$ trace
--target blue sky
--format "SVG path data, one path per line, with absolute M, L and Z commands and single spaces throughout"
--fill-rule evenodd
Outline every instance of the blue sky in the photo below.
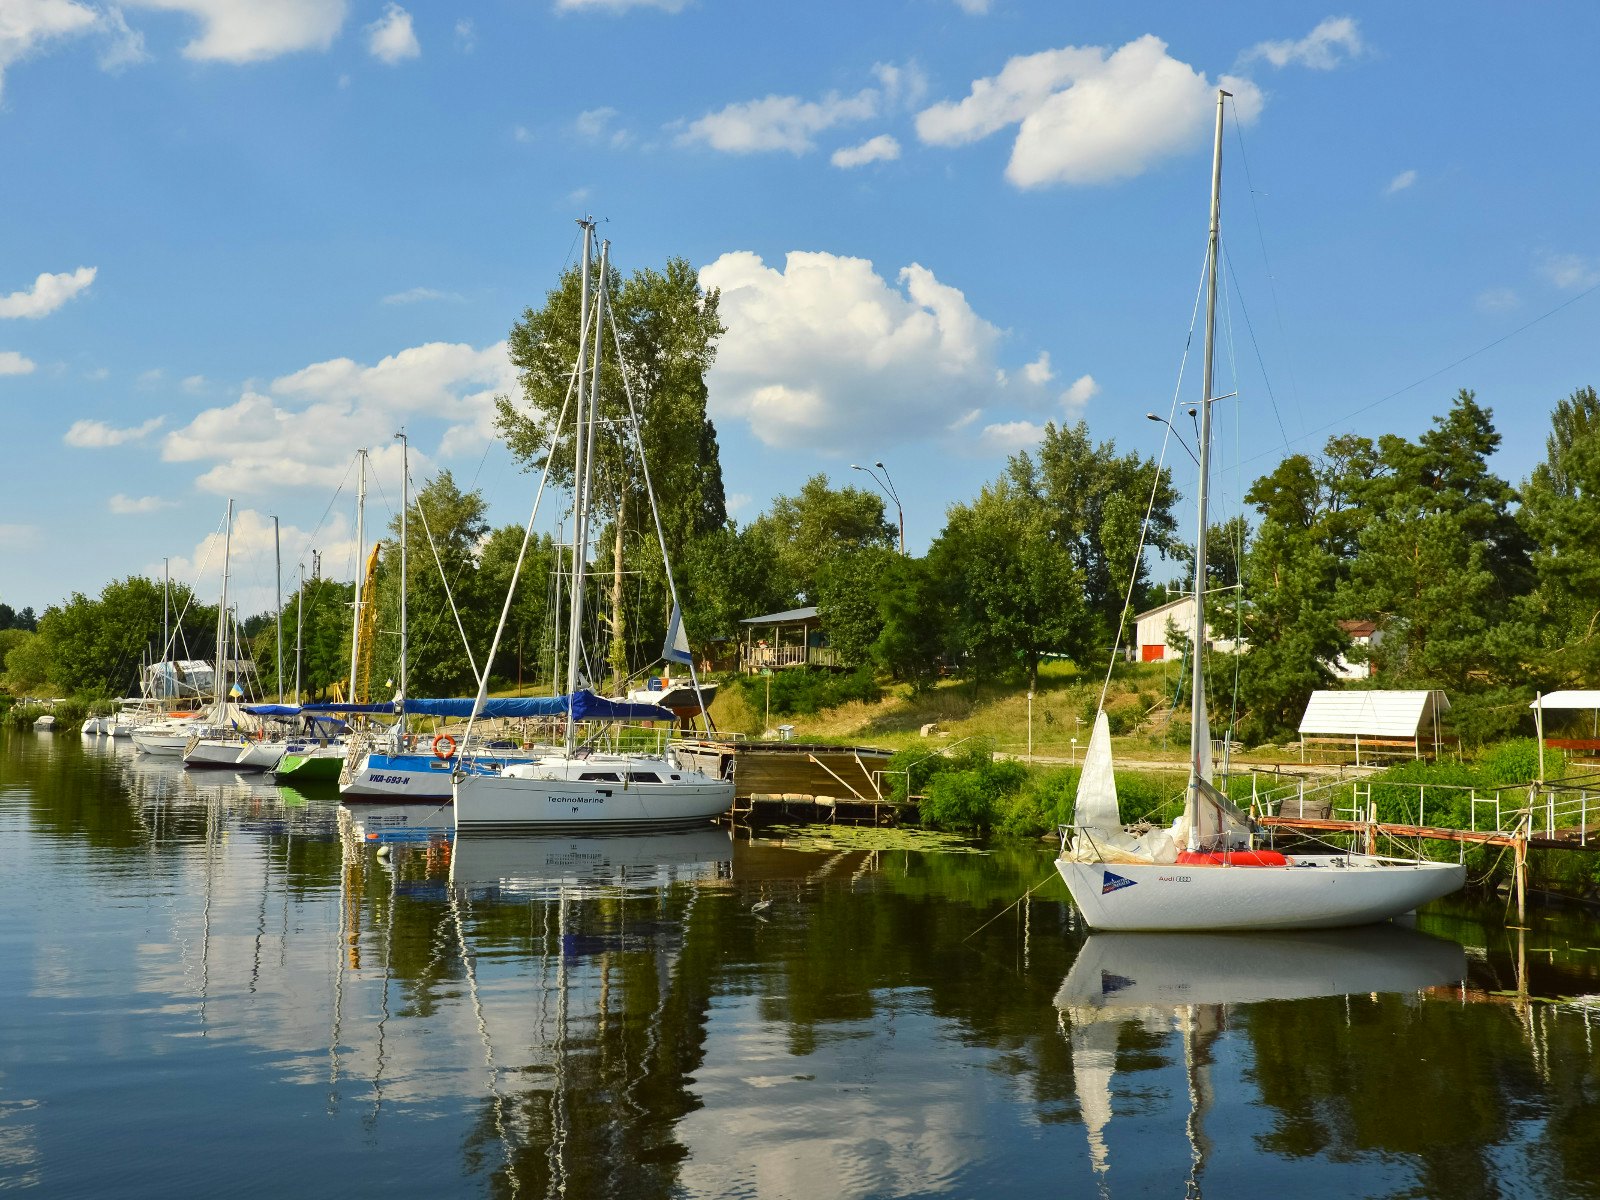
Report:
M 350 572 L 354 450 L 372 447 L 379 476 L 369 520 L 381 524 L 399 499 L 394 431 L 409 429 L 418 479 L 445 467 L 486 493 L 496 525 L 524 521 L 533 488 L 488 433 L 491 396 L 514 388 L 502 341 L 524 306 L 537 305 L 575 251 L 575 216 L 595 214 L 624 272 L 685 256 L 722 292 L 726 335 L 710 382 L 727 486 L 742 521 L 816 472 L 864 484 L 849 464 L 885 460 L 903 499 L 913 551 L 1049 420 L 1087 420 L 1094 435 L 1154 455 L 1177 382 L 1203 255 L 1214 88 L 1234 90 L 1225 158 L 1224 236 L 1232 271 L 1219 362 L 1219 480 L 1224 506 L 1287 450 L 1315 449 L 1334 431 L 1419 433 L 1462 386 L 1490 405 L 1505 438 L 1498 469 L 1519 481 L 1540 458 L 1553 402 L 1600 377 L 1595 360 L 1600 274 L 1592 60 L 1600 14 L 1592 5 L 1141 5 L 980 0 L 784 5 L 711 0 L 516 0 L 454 5 L 305 0 L 0 0 L 0 394 L 7 433 L 0 507 L 0 600 L 37 607 L 163 563 L 211 595 L 218 564 L 200 565 L 230 495 L 241 509 L 238 569 L 247 609 L 271 604 L 270 520 L 282 519 L 286 578 L 315 544 L 330 575 Z M 1198 398 L 1198 359 L 1190 360 L 1182 399 Z M 1180 484 L 1193 483 L 1187 457 L 1170 451 Z

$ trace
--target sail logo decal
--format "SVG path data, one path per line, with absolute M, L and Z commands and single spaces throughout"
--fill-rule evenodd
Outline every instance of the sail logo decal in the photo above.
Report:
M 1136 881 L 1118 875 L 1106 869 L 1103 873 L 1102 895 L 1135 885 Z

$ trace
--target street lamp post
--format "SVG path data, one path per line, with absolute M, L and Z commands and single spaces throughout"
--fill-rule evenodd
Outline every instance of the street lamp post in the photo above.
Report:
M 1027 737 L 1028 741 L 1027 758 L 1031 765 L 1033 759 L 1033 743 L 1032 716 L 1034 692 L 1030 689 L 1027 694 Z
M 851 463 L 851 469 L 868 473 L 882 493 L 896 505 L 899 529 L 899 549 L 901 554 L 905 555 L 905 529 L 903 507 L 884 463 L 880 460 L 874 465 L 883 472 L 882 478 L 871 468 Z
M 1180 445 L 1196 464 L 1200 465 L 1198 459 L 1171 422 L 1154 412 L 1146 413 L 1146 419 L 1155 422 L 1166 425 Z M 1194 406 L 1190 406 L 1187 411 L 1191 418 L 1195 417 L 1197 410 Z

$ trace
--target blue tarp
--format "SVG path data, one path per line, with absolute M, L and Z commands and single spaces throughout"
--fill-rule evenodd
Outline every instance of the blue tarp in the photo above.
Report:
M 323 703 L 302 706 L 301 712 L 314 714 L 325 713 L 365 713 L 395 715 L 396 711 L 395 705 L 391 702 L 375 704 Z
M 605 721 L 617 720 L 675 722 L 675 714 L 656 705 L 607 700 L 585 689 L 574 693 L 570 699 L 573 719 Z M 566 717 L 569 707 L 569 698 L 565 696 L 550 697 L 498 698 L 486 700 L 479 716 L 489 718 Z M 450 699 L 407 699 L 404 703 L 407 714 L 463 718 L 471 717 L 475 701 L 470 698 Z
M 302 710 L 299 705 L 262 704 L 241 706 L 242 711 L 248 714 L 256 716 L 299 716 Z

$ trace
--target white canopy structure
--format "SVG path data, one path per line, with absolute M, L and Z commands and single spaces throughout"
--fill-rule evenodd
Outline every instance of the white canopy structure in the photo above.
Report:
M 1600 689 L 1569 689 L 1539 695 L 1528 707 L 1534 710 L 1540 760 L 1540 780 L 1545 778 L 1544 750 L 1548 747 L 1590 756 L 1600 753 L 1600 736 L 1585 738 L 1546 738 L 1544 714 L 1548 711 L 1570 712 L 1575 711 L 1594 711 L 1600 724 Z
M 1380 751 L 1410 746 L 1414 757 L 1420 757 L 1423 744 L 1430 744 L 1436 755 L 1441 743 L 1440 716 L 1451 708 L 1447 696 L 1441 690 L 1363 690 L 1313 691 L 1300 724 L 1303 761 L 1306 743 L 1354 743 L 1358 766 L 1363 745 Z

